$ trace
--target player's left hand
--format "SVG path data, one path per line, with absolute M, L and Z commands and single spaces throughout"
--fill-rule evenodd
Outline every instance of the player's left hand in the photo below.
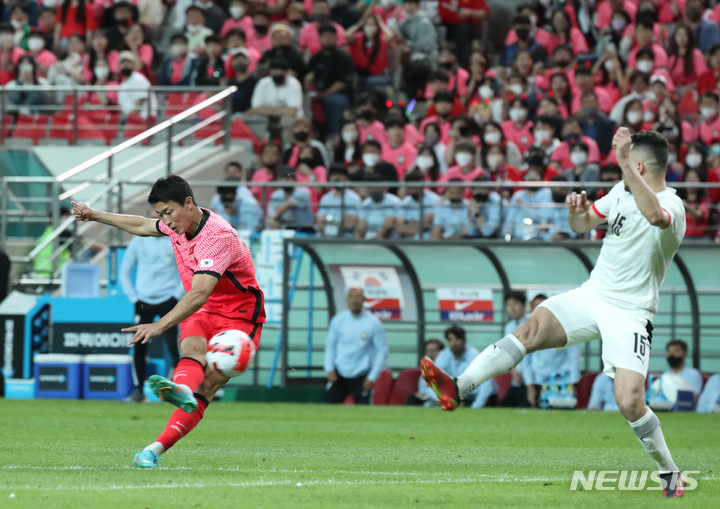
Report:
M 363 383 L 363 391 L 364 391 L 368 392 L 372 390 L 374 386 L 374 382 L 366 378 Z
M 620 161 L 629 159 L 630 150 L 632 142 L 630 133 L 628 129 L 624 127 L 620 127 L 616 132 L 613 138 L 612 145 L 616 152 L 616 158 Z
M 122 329 L 122 332 L 135 332 L 129 342 L 129 346 L 136 343 L 147 343 L 151 338 L 160 336 L 165 331 L 164 327 L 160 326 L 157 321 L 154 323 L 137 325 L 127 328 Z

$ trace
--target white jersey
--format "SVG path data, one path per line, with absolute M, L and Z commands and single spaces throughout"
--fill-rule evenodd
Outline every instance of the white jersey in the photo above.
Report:
M 679 247 L 686 231 L 686 216 L 682 201 L 670 187 L 656 195 L 661 206 L 670 216 L 670 224 L 664 229 L 653 226 L 643 215 L 630 192 L 625 191 L 624 183 L 620 182 L 604 197 L 593 203 L 592 208 L 601 218 L 607 218 L 608 228 L 596 265 L 584 287 L 591 290 L 604 300 L 623 308 L 645 310 L 655 315 L 657 311 L 660 286 L 664 280 L 672 259 Z

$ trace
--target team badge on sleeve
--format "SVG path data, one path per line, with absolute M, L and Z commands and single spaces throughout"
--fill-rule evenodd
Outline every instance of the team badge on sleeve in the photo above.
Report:
M 200 259 L 199 266 L 201 268 L 211 268 L 213 265 L 213 260 L 211 259 L 202 259 L 201 261 Z

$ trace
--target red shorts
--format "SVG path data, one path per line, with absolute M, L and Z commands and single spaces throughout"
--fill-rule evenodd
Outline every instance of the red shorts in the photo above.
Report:
M 256 351 L 259 347 L 262 329 L 262 324 L 249 322 L 245 320 L 234 319 L 213 313 L 203 312 L 197 312 L 181 322 L 180 327 L 181 332 L 180 339 L 180 343 L 185 338 L 191 336 L 199 336 L 205 338 L 208 342 L 211 338 L 220 333 L 229 330 L 238 330 L 247 334 L 254 341 Z

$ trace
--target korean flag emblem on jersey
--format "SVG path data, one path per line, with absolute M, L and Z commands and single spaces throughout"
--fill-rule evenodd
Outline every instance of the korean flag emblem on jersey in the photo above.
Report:
M 201 259 L 199 263 L 199 267 L 202 268 L 206 269 L 207 268 L 211 268 L 213 265 L 213 260 L 211 259 Z

